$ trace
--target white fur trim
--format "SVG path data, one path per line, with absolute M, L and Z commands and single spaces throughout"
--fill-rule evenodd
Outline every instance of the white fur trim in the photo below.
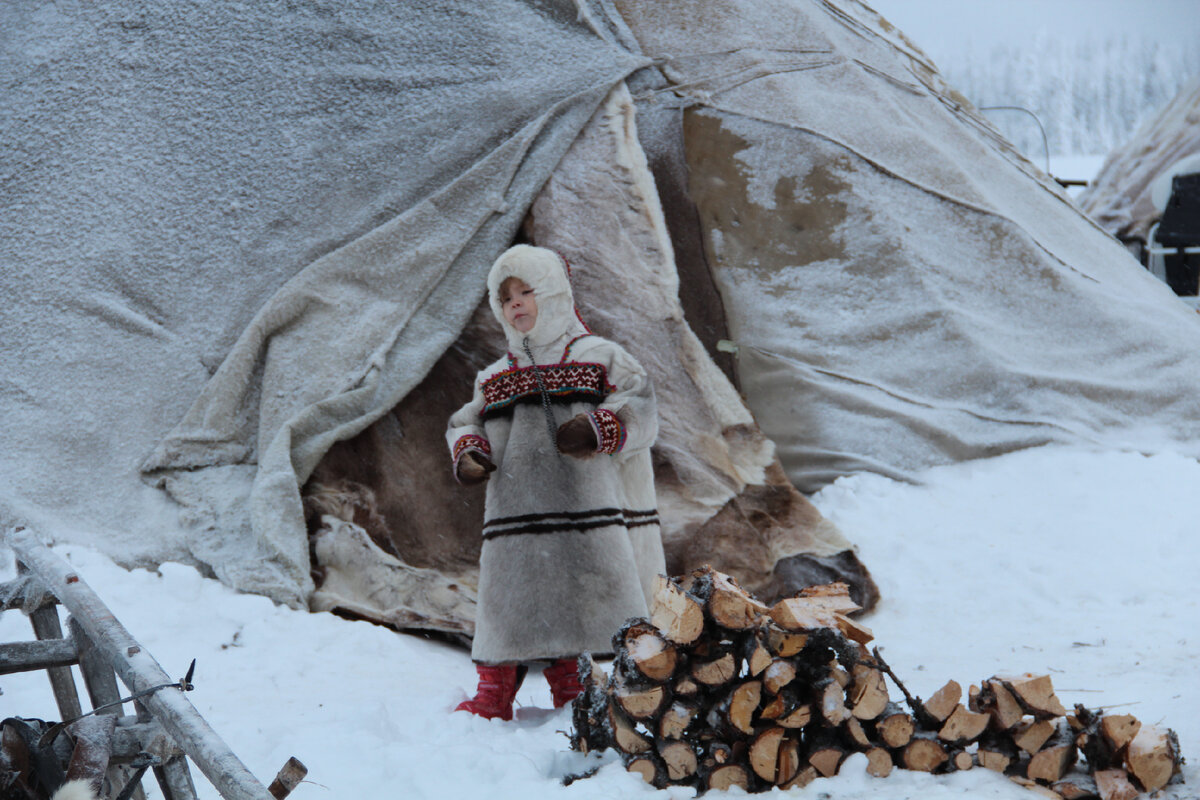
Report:
M 488 278 L 489 302 L 495 316 L 503 328 L 511 351 L 520 358 L 522 340 L 527 337 L 534 348 L 545 346 L 567 336 L 572 337 L 586 333 L 586 329 L 576 315 L 572 290 L 568 276 L 566 263 L 558 253 L 549 249 L 527 245 L 515 245 L 503 253 L 492 266 Z M 505 319 L 500 298 L 501 285 L 510 277 L 518 278 L 534 289 L 537 306 L 537 317 L 534 327 L 527 333 L 522 333 L 511 327 Z
M 51 796 L 50 800 L 98 800 L 98 796 L 96 795 L 88 781 L 80 780 L 73 780 L 65 783 Z

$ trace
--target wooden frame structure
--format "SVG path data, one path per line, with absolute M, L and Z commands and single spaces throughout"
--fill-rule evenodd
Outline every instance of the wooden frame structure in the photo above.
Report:
M 144 798 L 139 777 L 151 765 L 165 800 L 196 800 L 197 794 L 187 762 L 189 758 L 226 800 L 283 800 L 302 779 L 307 771 L 295 758 L 289 760 L 269 788 L 262 786 L 184 696 L 185 680 L 172 681 L 150 654 L 131 635 L 72 567 L 26 530 L 18 527 L 6 537 L 18 560 L 18 579 L 0 587 L 0 611 L 23 607 L 29 614 L 36 641 L 0 644 L 0 673 L 46 670 L 63 721 L 74 721 L 67 729 L 77 735 L 76 751 L 66 774 L 101 786 L 106 772 L 114 794 L 138 780 L 130 795 L 137 800 Z M 78 665 L 93 711 L 83 712 L 71 669 Z M 132 701 L 136 714 L 126 716 L 117 683 L 118 676 L 136 699 Z M 64 637 L 56 605 L 61 604 L 69 611 L 68 636 Z

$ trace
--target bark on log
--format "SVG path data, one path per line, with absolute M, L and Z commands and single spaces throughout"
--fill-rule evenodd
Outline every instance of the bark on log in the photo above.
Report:
M 704 567 L 692 573 L 691 594 L 704 601 L 707 614 L 715 623 L 729 630 L 744 630 L 758 626 L 768 610 L 767 606 L 752 597 L 730 576 L 708 567 Z
M 268 787 L 270 793 L 275 800 L 284 800 L 299 784 L 307 776 L 308 770 L 306 766 L 296 758 L 291 757 L 285 764 Z
M 609 704 L 607 717 L 611 740 L 615 748 L 623 753 L 633 755 L 649 752 L 653 748 L 650 740 L 636 730 L 634 722 L 627 716 L 614 704 Z
M 1018 749 L 1009 736 L 1001 732 L 989 732 L 978 742 L 977 757 L 980 765 L 986 768 L 997 772 L 1004 773 L 1018 760 Z
M 628 772 L 640 775 L 645 782 L 659 789 L 663 788 L 668 784 L 667 769 L 659 757 L 655 753 L 649 752 L 631 756 L 626 754 L 623 759 Z
M 767 648 L 772 655 L 780 657 L 789 658 L 798 655 L 805 647 L 808 641 L 807 633 L 789 631 L 771 622 L 765 628 L 764 640 Z
M 1052 784 L 1050 788 L 1065 800 L 1092 800 L 1099 797 L 1098 789 L 1093 778 L 1086 774 L 1076 772 Z
M 726 699 L 717 706 L 718 712 L 733 730 L 747 736 L 753 735 L 755 731 L 754 725 L 761 696 L 762 684 L 757 680 L 750 680 L 742 683 L 732 689 Z

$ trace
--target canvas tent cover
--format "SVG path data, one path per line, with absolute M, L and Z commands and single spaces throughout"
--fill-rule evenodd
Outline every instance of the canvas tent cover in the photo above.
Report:
M 927 466 L 1053 441 L 1106 441 L 1197 450 L 1198 321 L 943 84 L 920 51 L 860 3 L 768 0 L 752 3 L 669 2 L 307 3 L 45 3 L 18 0 L 0 8 L 2 103 L 0 266 L 3 271 L 0 499 L 3 525 L 28 524 L 58 539 L 93 542 L 128 564 L 178 559 L 203 565 L 232 585 L 299 605 L 313 588 L 298 488 L 333 443 L 361 431 L 405 397 L 462 331 L 482 295 L 486 268 L 511 240 L 536 195 L 586 123 L 624 79 L 634 87 L 644 144 L 660 184 L 688 194 L 666 218 L 691 217 L 702 242 L 693 250 L 720 290 L 743 395 L 797 485 L 809 491 L 855 469 L 905 477 Z M 681 172 L 659 156 L 681 146 Z

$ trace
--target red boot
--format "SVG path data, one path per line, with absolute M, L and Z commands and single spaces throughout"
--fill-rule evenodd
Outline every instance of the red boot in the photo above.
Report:
M 583 687 L 579 679 L 577 659 L 558 659 L 546 668 L 543 673 L 551 688 L 554 708 L 559 708 L 569 703 L 583 691 Z
M 499 717 L 503 720 L 510 721 L 513 715 L 512 703 L 527 670 L 524 666 L 511 665 L 491 666 L 477 663 L 476 668 L 480 679 L 475 697 L 462 702 L 456 707 L 455 711 L 464 710 L 488 719 Z

